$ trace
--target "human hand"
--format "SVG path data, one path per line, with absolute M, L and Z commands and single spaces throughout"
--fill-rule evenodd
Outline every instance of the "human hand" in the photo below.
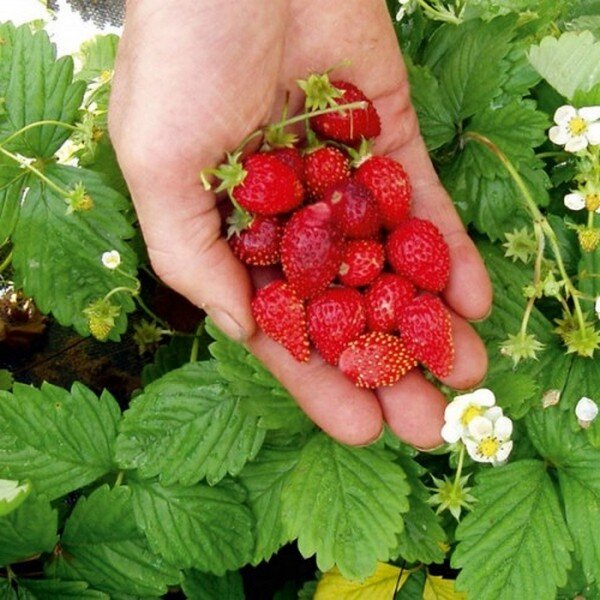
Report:
M 452 273 L 444 296 L 453 313 L 456 356 L 454 371 L 443 383 L 460 389 L 473 386 L 485 375 L 487 360 L 484 347 L 465 319 L 481 319 L 490 309 L 491 289 L 483 264 L 438 180 L 426 151 L 410 101 L 407 77 L 384 1 L 378 0 L 333 0 L 325 4 L 312 0 L 256 0 L 245 3 L 187 0 L 165 3 L 160 0 L 141 0 L 129 4 L 125 31 L 120 48 L 111 104 L 110 131 L 125 177 L 131 190 L 154 269 L 166 283 L 205 309 L 229 336 L 244 341 L 291 392 L 308 415 L 329 434 L 346 443 L 365 444 L 379 436 L 384 419 L 401 438 L 422 448 L 439 445 L 445 398 L 416 368 L 395 385 L 372 392 L 356 388 L 343 374 L 313 354 L 309 363 L 299 364 L 280 346 L 255 329 L 249 304 L 253 290 L 246 270 L 233 256 L 221 236 L 220 218 L 213 195 L 202 190 L 198 177 L 200 169 L 219 163 L 225 151 L 234 149 L 246 135 L 267 122 L 278 119 L 286 90 L 295 89 L 295 80 L 348 60 L 350 65 L 336 70 L 335 76 L 356 83 L 373 100 L 382 120 L 382 132 L 374 151 L 399 159 L 409 174 L 414 188 L 413 214 L 435 221 L 450 245 Z M 291 107 L 300 103 L 300 95 L 291 97 Z

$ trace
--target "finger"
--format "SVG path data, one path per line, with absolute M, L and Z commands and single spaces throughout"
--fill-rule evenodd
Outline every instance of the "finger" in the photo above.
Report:
M 375 394 L 366 390 L 357 388 L 341 371 L 327 364 L 313 352 L 308 363 L 299 363 L 284 349 L 261 332 L 257 332 L 248 342 L 248 347 L 266 366 L 294 397 L 304 412 L 322 429 L 340 442 L 352 445 L 365 445 L 375 440 L 380 435 L 383 425 L 381 409 Z
M 452 388 L 462 390 L 472 388 L 481 382 L 485 376 L 488 368 L 488 360 L 486 348 L 481 339 L 469 323 L 455 313 L 450 311 L 452 326 L 453 341 L 455 353 L 453 369 L 447 377 L 441 378 L 442 383 Z
M 443 394 L 431 383 L 426 380 L 419 369 L 414 369 L 407 374 L 394 386 L 378 388 L 377 393 L 383 412 L 384 418 L 390 428 L 400 439 L 421 449 L 429 449 L 440 445 L 443 441 L 440 434 L 444 421 L 444 411 L 447 403 Z

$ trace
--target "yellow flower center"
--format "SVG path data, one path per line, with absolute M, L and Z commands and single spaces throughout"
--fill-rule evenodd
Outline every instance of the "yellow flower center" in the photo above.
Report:
M 482 408 L 474 405 L 470 405 L 463 413 L 461 418 L 461 422 L 463 426 L 467 426 L 476 416 L 481 416 L 485 410 Z
M 590 193 L 585 196 L 585 204 L 588 211 L 593 212 L 600 208 L 600 194 L 596 193 Z
M 480 455 L 484 457 L 489 458 L 495 456 L 499 448 L 500 443 L 496 437 L 491 436 L 481 440 L 478 446 L 477 450 Z
M 576 116 L 569 121 L 568 127 L 570 131 L 573 136 L 579 136 L 583 134 L 587 130 L 588 126 L 587 122 L 581 116 Z

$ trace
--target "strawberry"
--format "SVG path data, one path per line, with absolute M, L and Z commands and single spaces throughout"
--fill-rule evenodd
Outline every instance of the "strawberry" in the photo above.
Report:
M 280 258 L 280 242 L 283 230 L 282 222 L 276 217 L 266 217 L 256 216 L 252 221 L 249 227 L 228 239 L 234 255 L 247 265 L 262 266 L 277 264 Z
M 410 281 L 398 275 L 389 273 L 382 273 L 372 284 L 365 293 L 365 305 L 368 328 L 373 331 L 379 331 L 391 334 L 399 329 L 399 311 L 411 301 L 415 294 L 415 288 Z
M 335 104 L 341 107 L 346 104 L 362 101 L 367 103 L 367 107 L 340 111 L 312 117 L 309 122 L 313 130 L 325 138 L 348 144 L 352 144 L 364 138 L 372 138 L 378 136 L 381 131 L 380 118 L 373 104 L 357 86 L 344 81 L 335 81 L 330 84 L 342 94 L 334 100 Z
M 338 288 L 330 288 L 310 301 L 307 307 L 307 315 L 309 334 L 311 340 L 322 357 L 331 364 L 336 365 L 340 354 L 350 342 L 357 338 L 365 330 L 366 320 L 362 296 L 356 289 L 340 287 Z
M 341 263 L 338 275 L 341 282 L 345 285 L 353 287 L 360 287 L 370 284 L 382 271 L 385 259 L 385 253 L 383 245 L 375 240 L 369 239 L 367 240 L 351 240 L 345 244 Z
M 450 263 L 448 246 L 440 232 L 434 224 L 426 220 L 413 218 L 406 221 L 389 235 L 386 249 L 388 259 L 394 271 L 410 279 L 416 286 L 431 292 L 440 292 L 448 282 Z
M 271 150 L 269 153 L 288 166 L 292 168 L 301 182 L 304 183 L 305 178 L 303 157 L 298 148 L 294 147 L 284 147 Z
M 257 323 L 266 335 L 283 345 L 292 355 L 297 360 L 303 362 L 308 361 L 310 353 L 305 309 L 303 303 L 296 295 L 288 284 L 282 280 L 276 280 L 257 291 L 252 302 L 252 312 Z
M 288 212 L 299 206 L 302 202 L 304 197 L 304 190 L 302 184 L 293 169 L 274 156 L 268 153 L 254 153 L 245 158 L 242 162 L 242 168 L 246 173 L 243 181 L 231 189 L 231 195 L 242 208 L 255 214 L 270 216 Z
M 454 350 L 450 315 L 440 299 L 430 294 L 424 294 L 415 298 L 400 311 L 399 318 L 401 337 L 406 346 L 419 362 L 423 363 L 436 377 L 441 378 L 449 375 L 453 366 Z
M 340 370 L 358 386 L 372 389 L 382 386 L 392 385 L 416 365 L 416 361 L 410 354 L 399 337 L 389 334 L 378 332 L 369 332 L 350 343 L 340 356 L 338 364 Z
M 332 147 L 320 147 L 304 155 L 304 163 L 306 183 L 307 190 L 313 198 L 320 199 L 329 187 L 350 177 L 349 162 L 346 156 L 342 151 Z
M 343 237 L 332 221 L 331 209 L 327 204 L 320 202 L 303 208 L 295 213 L 285 226 L 281 244 L 281 259 L 284 275 L 299 297 L 306 298 L 314 296 L 325 289 L 334 279 L 340 266 L 343 248 Z
M 373 194 L 377 202 L 384 226 L 392 230 L 408 217 L 412 192 L 412 188 L 407 174 L 398 162 L 387 156 L 371 156 L 362 162 L 356 170 L 354 176 L 356 180 L 364 184 Z
M 381 226 L 381 218 L 376 201 L 368 188 L 357 181 L 349 179 L 329 187 L 322 200 L 331 205 L 334 220 L 344 234 L 353 238 L 367 238 L 376 236 Z

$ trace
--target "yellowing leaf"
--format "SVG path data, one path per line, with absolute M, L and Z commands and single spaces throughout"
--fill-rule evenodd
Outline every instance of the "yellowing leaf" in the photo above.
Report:
M 399 581 L 400 568 L 384 563 L 378 563 L 375 573 L 363 581 L 352 581 L 344 578 L 336 567 L 324 574 L 317 586 L 314 600 L 363 600 L 367 598 L 371 600 L 389 600 L 394 597 L 395 591 L 401 588 L 410 574 L 411 570 L 404 570 Z
M 463 593 L 455 591 L 454 582 L 456 581 L 437 576 L 433 576 L 428 574 L 423 592 L 423 600 L 466 600 L 467 596 Z

